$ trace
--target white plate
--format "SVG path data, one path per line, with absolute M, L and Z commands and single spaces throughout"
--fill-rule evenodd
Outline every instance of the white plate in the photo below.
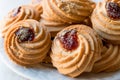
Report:
M 35 68 L 25 68 L 18 65 L 17 65 L 10 60 L 6 54 L 3 47 L 3 40 L 0 36 L 0 59 L 11 69 L 15 72 L 22 76 L 32 80 L 81 80 L 79 79 L 86 80 L 101 80 L 99 79 L 106 80 L 120 80 L 120 71 L 115 72 L 111 73 L 101 73 L 97 74 L 89 73 L 84 73 L 77 78 L 72 78 L 59 74 L 57 70 L 49 66 L 44 64 L 45 65 L 39 65 Z M 1 13 L 0 14 L 0 19 L 4 18 L 3 17 L 10 9 L 19 5 L 28 3 L 31 0 L 9 0 L 9 3 L 8 0 L 1 0 L 0 3 L 0 12 L 3 12 Z M 101 0 L 97 0 L 95 1 L 99 1 Z M 6 5 L 7 3 L 7 7 Z

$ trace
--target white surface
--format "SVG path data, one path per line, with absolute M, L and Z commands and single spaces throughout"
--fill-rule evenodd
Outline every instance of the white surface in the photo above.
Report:
M 0 80 L 27 80 L 27 79 L 20 76 L 16 73 L 11 70 L 1 61 L 0 62 Z
M 35 68 L 24 68 L 20 66 L 15 64 L 9 60 L 9 59 L 5 53 L 3 47 L 3 40 L 4 39 L 0 38 L 0 59 L 12 70 L 22 76 L 32 80 L 81 80 L 79 79 L 86 80 L 86 79 L 93 80 L 100 80 L 100 79 L 104 80 L 102 79 L 107 80 L 120 80 L 120 71 L 119 71 L 112 73 L 102 73 L 98 74 L 86 73 L 82 74 L 79 78 L 70 78 L 66 76 L 59 74 L 56 69 L 55 69 L 51 67 L 49 67 L 45 65 L 40 65 Z M 31 0 L 0 0 L 0 21 L 7 13 L 7 12 L 17 6 L 19 6 L 19 5 L 28 3 Z M 23 80 L 24 79 L 16 75 L 7 69 L 5 69 L 3 65 L 0 65 L 0 80 Z M 99 1 L 101 0 L 96 0 Z M 1 78 L 2 75 L 2 79 Z M 7 74 L 8 73 L 10 74 Z M 10 76 L 7 76 L 8 75 Z

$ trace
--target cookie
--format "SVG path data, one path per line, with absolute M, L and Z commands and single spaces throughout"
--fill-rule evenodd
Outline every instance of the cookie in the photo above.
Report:
M 101 58 L 101 54 L 102 44 L 101 40 L 94 30 L 93 30 L 89 27 L 85 25 L 72 25 L 68 27 L 59 32 L 53 41 L 52 47 L 51 50 L 52 48 L 52 53 L 50 54 L 52 63 L 53 63 L 53 66 L 57 68 L 58 71 L 62 74 L 67 75 L 71 77 L 76 77 L 80 75 L 81 73 L 86 72 L 90 72 L 92 70 L 94 63 L 100 59 Z
M 9 30 L 11 26 L 17 22 L 21 21 L 22 20 L 31 19 L 38 20 L 39 22 L 40 18 L 40 13 L 41 15 L 40 11 L 39 11 L 32 6 L 28 5 L 22 5 L 24 6 L 19 6 L 19 7 L 14 9 L 8 13 L 8 14 L 4 19 L 1 24 L 3 25 L 0 25 L 2 29 L 2 32 L 3 38 L 8 30 Z
M 120 17 L 120 8 L 119 4 L 120 6 L 119 0 L 105 0 L 102 2 L 98 3 L 94 11 L 93 12 L 91 19 L 93 26 L 94 29 L 101 37 L 102 38 L 107 42 L 114 44 L 120 44 L 120 19 L 119 21 Z
M 49 33 L 45 27 L 41 25 L 38 21 L 34 20 L 25 20 L 18 22 L 11 26 L 11 27 L 7 32 L 5 37 L 4 46 L 5 50 L 7 54 L 10 58 L 11 60 L 20 65 L 28 67 L 39 63 L 43 61 L 47 55 L 50 49 L 51 45 L 51 38 Z
M 101 56 L 102 56 L 100 60 L 97 61 L 94 65 L 92 72 L 98 73 L 99 72 L 108 72 L 115 71 L 120 69 L 120 46 L 119 45 L 115 45 L 108 43 L 106 43 L 103 48 L 102 51 Z
M 47 27 L 50 33 L 54 32 L 58 32 L 67 26 L 71 25 L 72 24 L 81 23 L 85 22 L 83 21 L 90 16 L 93 10 L 92 4 L 93 5 L 94 3 L 92 1 L 88 0 L 81 0 L 83 1 L 75 0 L 43 0 L 42 4 L 43 6 L 43 14 L 41 16 L 43 20 L 42 19 L 43 24 Z M 54 35 L 53 37 L 55 37 Z

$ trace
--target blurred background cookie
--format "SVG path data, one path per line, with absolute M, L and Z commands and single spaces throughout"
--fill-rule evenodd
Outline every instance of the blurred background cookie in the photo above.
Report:
M 21 21 L 22 20 L 31 19 L 38 20 L 39 22 L 40 18 L 40 14 L 39 11 L 32 6 L 28 5 L 22 5 L 24 6 L 19 6 L 19 7 L 14 9 L 9 12 L 7 16 L 3 19 L 1 25 L 0 25 L 2 29 L 2 33 L 3 37 L 4 37 L 6 33 L 10 28 L 11 26 L 17 22 Z

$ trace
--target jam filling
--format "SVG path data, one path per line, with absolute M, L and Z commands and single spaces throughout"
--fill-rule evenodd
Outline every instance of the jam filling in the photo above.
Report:
M 120 8 L 119 4 L 118 4 L 114 2 L 107 2 L 106 5 L 107 15 L 112 19 L 120 19 Z
M 17 35 L 18 42 L 32 41 L 34 40 L 35 35 L 33 29 L 26 27 L 20 27 L 15 33 L 16 37 Z
M 58 38 L 64 49 L 65 48 L 67 50 L 72 51 L 70 50 L 75 50 L 78 46 L 78 42 L 77 31 L 74 29 L 71 30 L 65 31 L 64 30 L 63 34 L 61 34 Z
M 12 17 L 13 17 L 17 16 L 20 12 L 21 11 L 21 7 L 19 7 L 14 10 L 13 11 Z

